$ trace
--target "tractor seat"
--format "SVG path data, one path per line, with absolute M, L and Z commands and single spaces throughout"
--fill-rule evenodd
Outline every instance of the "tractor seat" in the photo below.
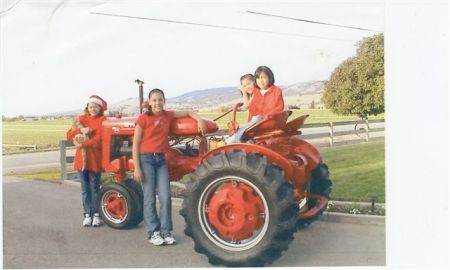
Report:
M 286 124 L 288 118 L 292 113 L 292 111 L 284 111 L 277 114 L 267 116 L 261 121 L 255 124 L 249 128 L 244 132 L 243 137 L 250 139 L 259 139 L 258 137 L 262 138 L 261 136 L 265 133 L 272 134 L 273 136 L 277 136 L 283 133 L 282 129 Z

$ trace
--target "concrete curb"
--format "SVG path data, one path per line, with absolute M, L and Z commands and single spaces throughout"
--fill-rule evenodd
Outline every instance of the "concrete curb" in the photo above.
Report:
M 385 216 L 367 215 L 356 215 L 343 213 L 331 212 L 327 212 L 325 211 L 322 216 L 319 217 L 319 221 L 331 222 L 352 223 L 378 225 L 385 225 Z M 172 198 L 173 205 L 177 206 L 181 206 L 184 200 L 180 198 Z
M 370 207 L 372 203 L 368 202 L 358 202 L 344 201 L 340 201 L 330 200 L 329 203 L 339 206 L 352 206 L 359 207 L 357 206 Z M 180 187 L 178 188 L 186 189 L 186 184 L 185 184 L 178 182 L 171 182 L 170 184 L 173 186 Z M 383 203 L 375 203 L 375 208 L 380 208 L 384 209 L 385 208 L 385 204 Z M 371 215 L 366 215 L 369 216 L 373 216 Z M 348 214 L 351 215 L 353 214 Z
M 322 216 L 318 217 L 320 221 L 331 222 L 355 223 L 361 224 L 374 225 L 385 225 L 385 216 L 369 215 L 356 215 L 343 213 L 331 212 L 324 212 Z

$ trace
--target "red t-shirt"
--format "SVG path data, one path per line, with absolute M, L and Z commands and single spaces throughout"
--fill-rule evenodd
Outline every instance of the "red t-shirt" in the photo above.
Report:
M 284 100 L 282 94 L 282 92 L 280 88 L 274 85 L 272 85 L 264 95 L 261 94 L 260 89 L 254 89 L 253 93 L 253 97 L 249 105 L 249 110 L 248 121 L 254 116 L 259 115 L 264 116 L 273 115 L 284 111 Z
M 163 110 L 160 114 L 156 114 L 152 115 L 141 114 L 136 121 L 136 125 L 142 126 L 143 132 L 141 142 L 139 149 L 139 153 L 164 153 L 168 150 L 169 146 L 168 139 L 170 129 L 170 125 L 174 117 L 174 111 L 167 111 Z
M 86 149 L 86 170 L 97 172 L 102 172 L 101 140 L 101 132 L 102 122 L 107 118 L 104 116 L 79 115 L 79 120 L 84 127 L 88 127 L 92 129 L 88 140 L 82 143 L 82 147 Z M 80 148 L 77 148 L 74 159 L 74 170 L 82 170 L 83 164 L 83 160 Z M 80 128 L 74 129 L 76 130 L 69 129 L 66 134 L 67 140 L 69 141 L 73 141 L 73 139 L 77 134 L 81 134 Z

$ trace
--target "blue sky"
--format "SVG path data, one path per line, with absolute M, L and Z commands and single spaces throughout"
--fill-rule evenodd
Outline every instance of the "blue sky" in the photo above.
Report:
M 169 98 L 194 90 L 237 85 L 240 75 L 253 72 L 258 65 L 267 65 L 274 71 L 277 84 L 284 85 L 311 80 L 326 80 L 337 65 L 346 58 L 355 54 L 355 43 L 365 37 L 379 33 L 302 22 L 247 13 L 250 11 L 384 31 L 384 1 L 206 1 L 25 1 L 8 0 L 2 3 L 1 10 L 11 9 L 0 16 L 1 44 L 1 64 L 2 114 L 9 116 L 21 114 L 41 114 L 82 108 L 88 96 L 98 94 L 112 103 L 137 95 L 136 77 L 144 81 L 146 90 L 156 87 L 163 89 Z M 101 15 L 95 13 L 112 14 L 228 27 L 228 29 Z M 240 30 L 235 29 L 259 30 L 264 32 Z

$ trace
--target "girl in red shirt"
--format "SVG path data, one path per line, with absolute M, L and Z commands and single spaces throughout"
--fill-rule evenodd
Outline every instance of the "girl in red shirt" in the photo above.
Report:
M 251 89 L 251 78 L 248 74 L 241 77 L 241 89 L 246 89 L 243 93 L 244 106 L 248 104 L 249 113 L 248 118 L 248 123 L 239 128 L 235 134 L 229 137 L 226 141 L 227 144 L 234 143 L 238 143 L 243 140 L 242 136 L 245 131 L 246 130 L 263 119 L 267 116 L 276 114 L 284 111 L 284 101 L 281 89 L 274 85 L 275 80 L 272 70 L 265 66 L 261 66 L 256 69 L 254 77 L 256 80 L 256 88 Z M 250 91 L 252 95 L 249 95 Z
M 148 241 L 154 245 L 160 245 L 165 244 L 170 245 L 176 242 L 171 233 L 173 227 L 171 213 L 171 200 L 170 183 L 167 164 L 165 157 L 165 153 L 169 148 L 169 137 L 170 125 L 173 119 L 181 117 L 189 116 L 197 120 L 199 130 L 203 135 L 206 130 L 206 126 L 202 119 L 196 114 L 192 112 L 182 112 L 168 111 L 164 110 L 165 98 L 163 91 L 159 89 L 154 89 L 149 92 L 148 99 L 149 105 L 147 111 L 139 116 L 136 122 L 133 143 L 134 176 L 135 181 L 141 182 L 144 194 L 143 204 L 144 223 L 147 231 Z M 156 209 L 156 194 L 158 194 L 160 205 L 159 218 Z
M 84 212 L 83 226 L 100 226 L 101 222 L 100 216 L 98 212 L 97 199 L 100 186 L 100 178 L 102 169 L 101 162 L 101 129 L 102 123 L 106 118 L 103 114 L 107 108 L 107 104 L 100 96 L 92 95 L 89 99 L 83 115 L 76 117 L 73 122 L 72 128 L 68 130 L 66 135 L 68 141 L 72 141 L 77 148 L 74 159 L 74 169 L 78 171 L 79 178 L 81 183 L 82 197 L 82 201 Z M 79 134 L 83 134 L 87 136 L 87 140 L 81 142 L 73 139 Z M 84 150 L 84 156 L 82 153 Z

